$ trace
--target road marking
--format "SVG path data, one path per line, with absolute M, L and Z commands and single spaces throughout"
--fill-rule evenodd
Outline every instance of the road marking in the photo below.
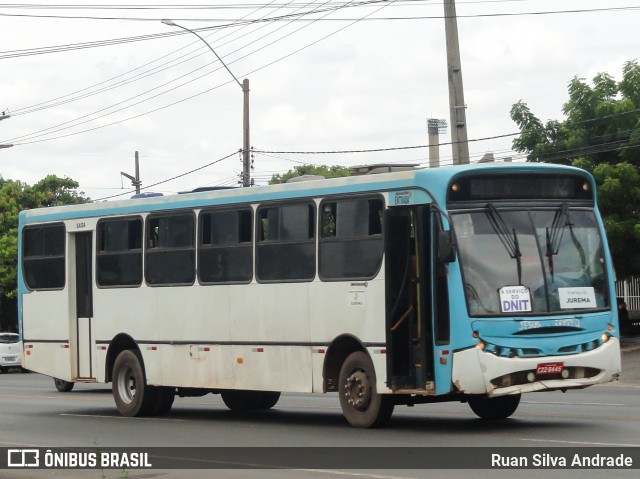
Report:
M 567 402 L 560 401 L 554 402 L 556 401 L 522 401 L 523 404 L 546 404 L 565 405 L 576 406 L 574 405 L 597 406 L 628 406 L 627 404 L 617 403 L 601 403 L 597 402 L 589 403 Z
M 534 442 L 547 442 L 554 443 L 571 444 L 593 446 L 602 446 L 625 447 L 640 447 L 640 444 L 611 443 L 594 442 L 576 441 L 558 440 L 544 439 L 540 439 L 520 438 L 519 440 L 523 441 Z
M 294 469 L 295 471 L 308 472 L 331 475 L 350 476 L 360 477 L 364 477 L 376 479 L 413 479 L 409 476 L 397 476 L 383 475 L 367 473 L 362 473 L 346 471 L 329 470 L 317 469 Z
M 61 413 L 58 415 L 63 416 L 79 417 L 96 418 L 122 419 L 138 420 L 171 421 L 186 422 L 182 419 L 178 419 L 163 417 L 128 417 L 117 415 L 110 416 L 108 415 L 99 415 L 81 414 L 65 413 Z
M 9 446 L 18 447 L 45 447 L 43 446 L 42 446 L 34 444 L 18 443 L 14 442 L 8 442 L 0 441 L 0 444 Z

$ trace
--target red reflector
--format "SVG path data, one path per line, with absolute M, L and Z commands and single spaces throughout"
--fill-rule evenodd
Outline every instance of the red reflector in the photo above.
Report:
M 155 346 L 150 346 L 152 347 L 148 347 L 147 350 L 156 351 L 157 349 L 157 347 Z
M 103 350 L 107 350 L 107 347 L 105 346 L 101 346 L 100 349 Z
M 63 344 L 63 348 L 68 349 L 70 348 L 70 345 L 69 344 L 65 344 L 64 346 Z
M 542 363 L 537 365 L 536 370 L 536 375 L 553 375 L 562 373 L 564 367 L 564 363 L 560 362 L 554 362 L 550 363 Z
M 447 355 L 449 354 L 449 350 L 444 350 L 440 353 L 443 355 Z
M 256 352 L 264 352 L 264 349 L 262 348 L 256 348 Z
M 28 346 L 27 344 L 27 348 L 33 348 L 33 344 L 29 344 Z
M 203 349 L 205 352 L 209 352 L 210 350 L 210 348 L 209 347 L 206 347 Z

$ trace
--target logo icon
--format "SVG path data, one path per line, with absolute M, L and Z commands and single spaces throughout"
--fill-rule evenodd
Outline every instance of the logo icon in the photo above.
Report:
M 22 468 L 39 467 L 39 457 L 40 451 L 37 449 L 8 449 L 7 454 L 7 463 L 8 467 L 20 467 Z

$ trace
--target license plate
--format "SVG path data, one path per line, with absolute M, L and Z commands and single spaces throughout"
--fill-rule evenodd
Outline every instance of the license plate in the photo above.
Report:
M 537 375 L 553 375 L 562 373 L 564 367 L 564 363 L 560 362 L 556 362 L 552 363 L 542 363 L 537 365 L 536 372 Z

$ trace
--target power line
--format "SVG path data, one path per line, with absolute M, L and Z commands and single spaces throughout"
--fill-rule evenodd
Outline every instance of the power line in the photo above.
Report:
M 595 13 L 636 10 L 640 9 L 638 6 L 627 6 L 625 7 L 611 7 L 557 10 L 521 12 L 511 12 L 480 14 L 457 15 L 457 18 L 513 17 L 518 16 L 530 16 L 564 14 Z M 90 20 L 116 21 L 159 22 L 162 18 L 122 17 L 105 17 L 81 15 L 74 16 L 70 15 L 48 15 L 22 14 L 0 13 L 0 16 L 9 17 L 39 18 L 46 19 Z M 370 21 L 395 21 L 402 20 L 406 21 L 419 20 L 431 20 L 447 18 L 442 15 L 423 15 L 424 16 L 390 17 L 379 17 L 367 19 Z M 176 18 L 176 21 L 186 22 L 191 21 L 216 22 L 228 22 L 233 20 L 226 18 Z M 339 21 L 353 21 L 353 18 L 331 18 L 323 20 L 332 22 Z M 282 16 L 263 20 L 272 22 L 285 20 L 286 16 Z M 340 5 L 330 7 L 339 9 L 344 7 L 345 3 Z M 372 3 L 377 3 L 384 0 L 372 0 Z M 304 19 L 300 19 L 297 21 L 311 21 Z
M 140 189 L 145 190 L 174 180 L 188 175 L 201 170 L 208 167 L 225 160 L 236 155 L 238 151 L 234 151 L 234 152 L 230 154 L 207 164 L 183 173 L 172 177 L 149 185 Z M 93 200 L 93 202 L 102 201 L 122 196 L 128 195 L 135 192 L 135 190 L 131 190 L 120 194 L 113 195 Z
M 201 75 L 200 77 L 164 91 L 148 98 L 134 103 L 128 106 L 70 126 L 63 126 L 69 123 L 77 121 L 77 119 L 61 124 L 33 133 L 20 136 L 10 140 L 2 140 L 6 142 L 16 139 L 21 139 L 14 145 L 21 145 L 37 143 L 72 136 L 83 133 L 93 131 L 134 119 L 144 115 L 156 112 L 202 95 L 227 84 L 232 81 L 224 82 L 201 92 L 188 97 L 137 115 L 96 127 L 83 130 L 76 132 L 43 139 L 35 139 L 37 138 L 78 126 L 118 112 L 147 101 L 174 90 L 206 75 Z M 318 43 L 352 26 L 360 21 L 360 18 L 324 36 L 319 39 L 293 51 L 267 64 L 253 70 L 242 76 L 247 76 L 268 67 Z M 307 27 L 309 25 L 305 25 L 290 33 L 237 59 L 230 62 L 232 64 L 294 34 Z M 79 118 L 81 119 L 109 109 L 118 104 L 97 111 Z M 390 3 L 386 3 L 373 12 L 367 15 L 371 15 L 387 7 Z M 148 93 L 153 90 L 148 91 L 124 101 L 125 102 Z M 329 15 L 331 11 L 324 14 Z

